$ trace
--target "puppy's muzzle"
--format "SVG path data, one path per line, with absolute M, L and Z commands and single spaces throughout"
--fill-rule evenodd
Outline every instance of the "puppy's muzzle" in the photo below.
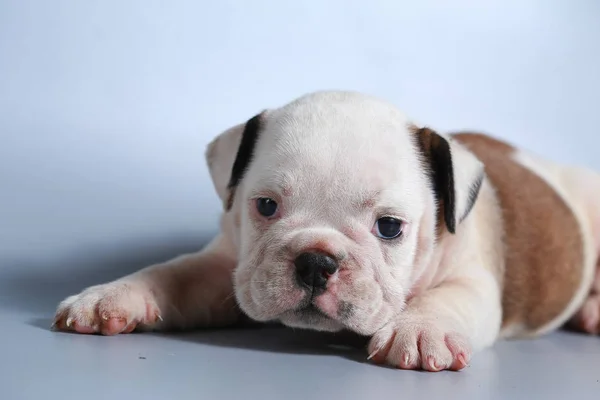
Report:
M 338 270 L 338 262 L 331 256 L 327 254 L 318 252 L 305 252 L 296 257 L 294 263 L 296 270 L 296 277 L 299 284 L 304 287 L 314 290 L 321 290 L 325 289 L 328 279 L 332 275 Z

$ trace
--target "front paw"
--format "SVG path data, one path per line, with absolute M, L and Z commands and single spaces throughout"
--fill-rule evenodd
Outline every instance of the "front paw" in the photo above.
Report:
M 370 356 L 375 363 L 386 364 L 403 369 L 420 369 L 435 372 L 447 369 L 458 371 L 467 366 L 471 356 L 471 346 L 468 337 L 455 328 L 451 323 L 436 318 L 408 317 L 390 324 L 375 334 L 371 340 L 368 347 Z
M 133 283 L 116 281 L 112 283 L 90 287 L 79 294 L 67 298 L 59 304 L 54 320 L 53 327 L 59 330 L 73 331 L 80 333 L 100 333 L 106 335 L 113 335 L 121 333 L 129 333 L 138 327 L 143 326 L 149 327 L 162 319 L 157 305 L 151 292 L 143 286 Z

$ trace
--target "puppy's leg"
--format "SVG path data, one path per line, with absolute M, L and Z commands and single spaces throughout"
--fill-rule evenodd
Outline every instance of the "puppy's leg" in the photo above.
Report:
M 463 277 L 450 280 L 410 300 L 406 309 L 389 324 L 373 336 L 369 345 L 369 351 L 375 362 L 388 364 L 403 369 L 423 369 L 431 371 L 438 371 L 446 369 L 460 370 L 468 364 L 473 350 L 481 349 L 493 343 L 499 331 L 501 315 L 499 286 L 489 271 L 477 271 Z
M 76 295 L 69 297 L 59 304 L 53 325 L 58 329 L 75 331 L 81 333 L 101 333 L 107 335 L 132 332 L 135 328 L 158 330 L 176 328 L 186 328 L 202 326 L 220 326 L 234 323 L 240 314 L 234 299 L 232 283 L 232 272 L 236 264 L 235 251 L 225 236 L 221 235 L 213 240 L 207 248 L 197 253 L 179 257 L 165 263 L 148 267 L 140 271 L 112 282 L 88 288 Z

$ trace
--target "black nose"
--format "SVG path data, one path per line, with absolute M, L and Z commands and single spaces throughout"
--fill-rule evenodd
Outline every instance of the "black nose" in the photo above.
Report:
M 312 288 L 325 288 L 329 276 L 336 272 L 338 268 L 336 260 L 327 254 L 314 252 L 307 252 L 299 255 L 294 261 L 297 277 L 300 283 L 308 286 Z

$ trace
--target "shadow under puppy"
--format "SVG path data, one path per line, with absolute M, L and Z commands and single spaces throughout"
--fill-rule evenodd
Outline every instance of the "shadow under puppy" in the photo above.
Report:
M 224 205 L 220 233 L 207 248 L 137 272 L 110 283 L 93 286 L 59 304 L 54 324 L 58 329 L 109 335 L 139 330 L 226 326 L 246 317 L 256 321 L 278 321 L 287 326 L 327 331 L 348 330 L 371 337 L 367 352 L 374 361 L 405 369 L 460 370 L 468 364 L 472 354 L 500 338 L 534 336 L 557 329 L 569 321 L 587 332 L 597 332 L 600 318 L 600 302 L 594 290 L 600 289 L 596 265 L 600 239 L 600 215 L 595 204 L 600 194 L 600 180 L 594 172 L 548 162 L 482 134 L 441 135 L 412 121 L 388 102 L 356 92 L 325 91 L 308 94 L 278 109 L 267 110 L 219 135 L 208 147 L 206 157 L 215 188 Z

